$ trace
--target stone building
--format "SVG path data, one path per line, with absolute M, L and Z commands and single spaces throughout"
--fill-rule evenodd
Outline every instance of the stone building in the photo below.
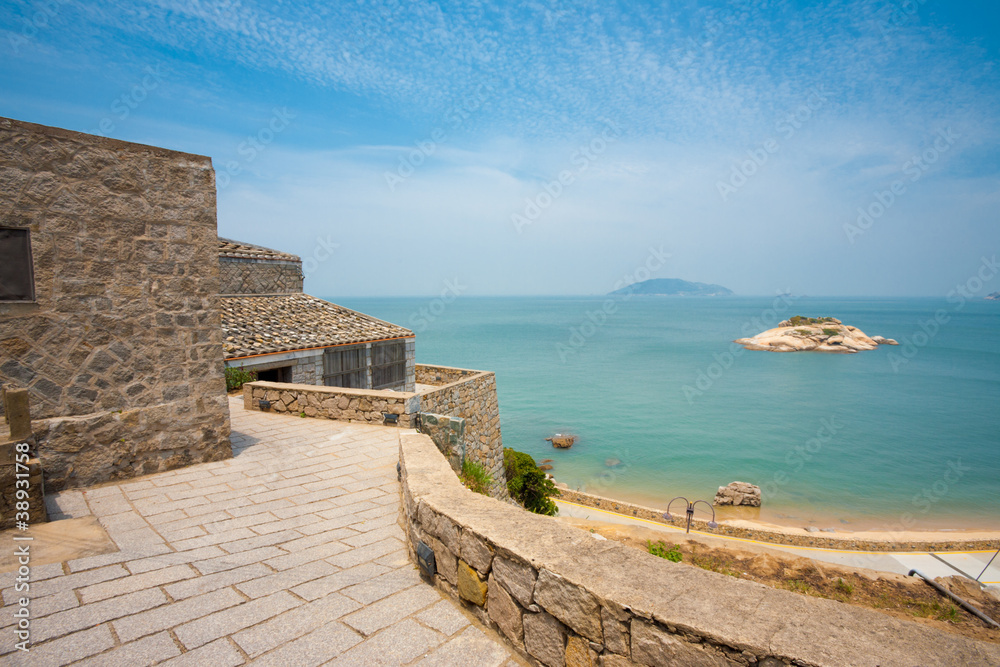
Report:
M 89 485 L 231 456 L 229 414 L 223 374 L 223 336 L 219 326 L 219 270 L 214 173 L 210 158 L 0 118 L 0 383 L 28 390 L 34 437 L 49 490 Z
M 300 257 L 245 243 L 221 238 L 218 246 L 225 361 L 227 366 L 256 371 L 260 381 L 332 386 L 359 389 L 415 391 L 415 338 L 412 331 L 303 293 Z

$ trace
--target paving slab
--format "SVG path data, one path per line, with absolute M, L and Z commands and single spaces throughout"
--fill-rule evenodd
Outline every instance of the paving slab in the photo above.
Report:
M 399 524 L 399 489 L 396 477 L 399 429 L 244 411 L 241 400 L 231 400 L 233 458 L 91 489 L 67 491 L 47 497 L 47 505 L 58 520 L 30 529 L 56 546 L 32 563 L 32 644 L 28 653 L 15 650 L 13 611 L 18 607 L 14 571 L 0 572 L 0 665 L 172 666 L 319 665 L 335 660 L 338 665 L 402 665 L 424 660 L 426 665 L 526 665 L 493 633 L 482 626 L 437 589 L 422 580 L 407 554 Z

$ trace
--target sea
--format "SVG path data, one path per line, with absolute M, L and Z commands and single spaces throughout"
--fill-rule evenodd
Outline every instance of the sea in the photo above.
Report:
M 548 461 L 556 480 L 576 489 L 682 513 L 685 499 L 698 502 L 698 516 L 705 516 L 719 486 L 739 480 L 762 487 L 762 508 L 717 509 L 717 518 L 745 518 L 785 525 L 853 530 L 955 530 L 1000 528 L 1000 302 L 979 299 L 756 297 L 445 297 L 435 298 L 337 298 L 330 301 L 415 330 L 417 362 L 495 371 L 504 445 Z M 746 352 L 732 341 L 767 329 L 793 315 L 834 317 L 867 333 L 895 339 L 901 344 L 855 354 Z M 556 449 L 544 438 L 569 433 L 579 437 L 572 449 Z

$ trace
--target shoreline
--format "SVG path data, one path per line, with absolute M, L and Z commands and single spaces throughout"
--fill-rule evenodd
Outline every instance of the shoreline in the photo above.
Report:
M 1000 535 L 1000 516 L 991 516 L 992 522 L 984 526 L 986 520 L 962 514 L 945 514 L 925 516 L 907 526 L 902 525 L 900 514 L 888 513 L 884 516 L 851 514 L 832 509 L 818 510 L 810 506 L 797 505 L 793 502 L 783 502 L 776 505 L 773 500 L 765 507 L 752 507 L 714 506 L 717 522 L 746 521 L 750 523 L 784 529 L 793 529 L 815 526 L 825 533 L 824 528 L 834 528 L 837 534 L 908 532 L 933 534 L 950 533 L 960 534 L 973 532 Z M 607 489 L 616 494 L 613 500 L 648 508 L 665 507 L 666 500 L 647 493 Z M 597 496 L 598 494 L 573 489 L 567 486 L 573 492 Z M 704 515 L 704 505 L 699 504 L 698 513 Z M 712 495 L 700 498 L 711 504 Z M 682 506 L 679 500 L 672 508 L 676 511 Z M 552 479 L 558 485 L 562 483 L 557 476 Z M 698 494 L 684 494 L 696 498 Z
M 711 530 L 703 519 L 694 519 L 691 524 L 692 530 L 711 535 L 720 535 L 793 546 L 879 552 L 898 551 L 961 551 L 980 550 L 987 551 L 1000 549 L 1000 530 L 949 530 L 945 536 L 939 531 L 902 530 L 898 531 L 866 530 L 847 532 L 811 532 L 801 528 L 745 519 L 719 518 L 717 528 Z M 686 516 L 683 512 L 669 521 L 663 518 L 663 510 L 557 486 L 560 492 L 559 500 L 614 513 L 681 528 L 686 525 Z

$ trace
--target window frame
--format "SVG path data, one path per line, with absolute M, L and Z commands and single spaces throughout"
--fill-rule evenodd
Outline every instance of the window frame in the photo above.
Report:
M 23 298 L 6 298 L 0 291 L 0 303 L 34 303 L 36 300 L 36 289 L 34 273 L 32 245 L 31 242 L 31 229 L 23 227 L 14 227 L 0 226 L 0 232 L 10 231 L 19 232 L 23 231 L 26 249 L 26 262 L 24 269 L 27 275 L 28 296 Z
M 406 383 L 406 343 L 405 340 L 389 341 L 372 344 L 372 388 L 377 390 L 397 387 Z M 392 359 L 379 363 L 376 350 L 388 349 L 390 348 L 398 348 L 400 354 L 398 359 Z M 386 378 L 383 374 L 388 375 Z
M 354 346 L 338 346 L 325 348 L 323 354 L 323 385 L 332 387 L 365 389 L 367 384 L 367 356 L 364 344 Z M 358 353 L 356 362 L 358 366 L 344 370 L 343 357 L 344 352 L 354 352 Z M 329 360 L 335 355 L 341 355 L 341 369 L 331 372 Z M 348 378 L 346 385 L 337 382 L 342 381 L 344 377 Z

